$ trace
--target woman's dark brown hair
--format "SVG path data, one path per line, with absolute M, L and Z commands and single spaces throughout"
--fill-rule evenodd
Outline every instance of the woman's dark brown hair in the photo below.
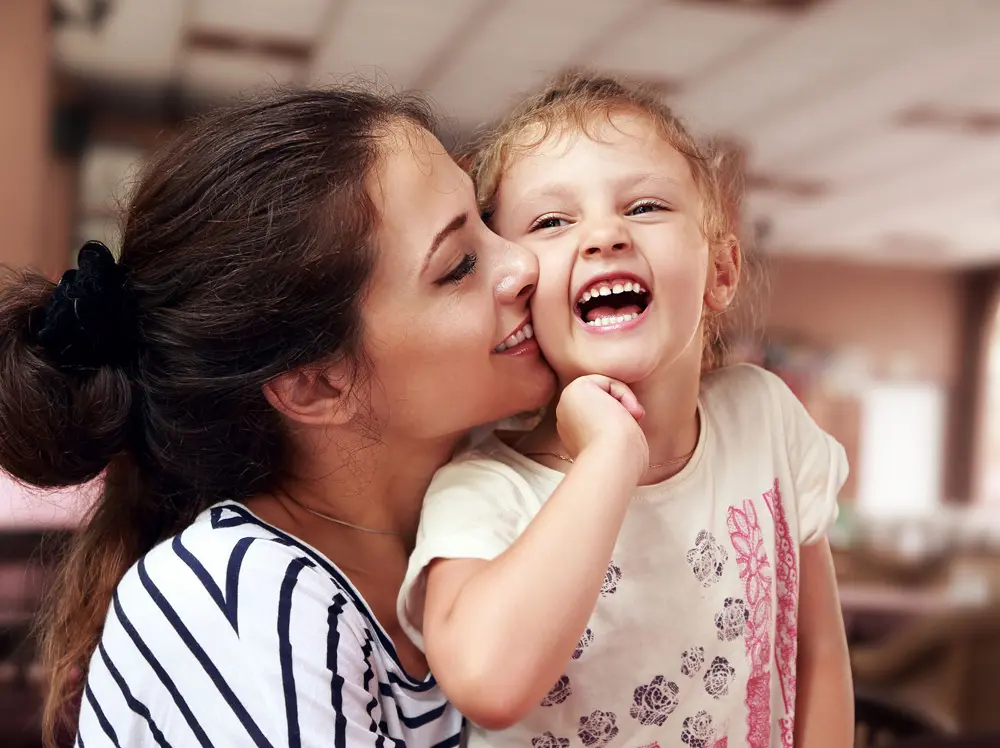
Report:
M 205 508 L 221 500 L 242 500 L 277 488 L 289 459 L 281 421 L 262 393 L 263 384 L 282 373 L 338 355 L 358 357 L 361 348 L 359 303 L 373 267 L 372 237 L 379 215 L 365 187 L 387 133 L 404 122 L 431 130 L 431 116 L 418 100 L 345 89 L 277 94 L 209 114 L 182 132 L 148 163 L 124 217 L 120 266 L 130 303 L 130 355 L 116 362 L 87 368 L 62 366 L 39 341 L 32 325 L 56 287 L 36 272 L 13 272 L 0 289 L 0 466 L 20 480 L 37 487 L 74 486 L 103 475 L 101 494 L 65 557 L 42 622 L 42 652 L 52 678 L 45 711 L 46 744 L 50 745 L 97 644 L 113 590 L 128 568 L 156 543 L 187 526 Z

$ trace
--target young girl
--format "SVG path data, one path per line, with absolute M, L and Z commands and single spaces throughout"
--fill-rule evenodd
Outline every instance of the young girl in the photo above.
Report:
M 574 75 L 523 103 L 495 132 L 473 166 L 481 201 L 498 233 L 535 251 L 541 269 L 532 307 L 533 333 L 560 381 L 560 396 L 538 426 L 510 447 L 493 436 L 439 471 L 431 485 L 399 604 L 401 623 L 426 656 L 440 686 L 470 721 L 470 746 L 748 748 L 851 745 L 853 704 L 846 646 L 826 531 L 835 519 L 837 494 L 848 473 L 844 450 L 818 427 L 779 378 L 753 366 L 712 367 L 719 317 L 735 298 L 741 255 L 730 228 L 716 166 L 669 110 L 654 98 L 610 79 Z

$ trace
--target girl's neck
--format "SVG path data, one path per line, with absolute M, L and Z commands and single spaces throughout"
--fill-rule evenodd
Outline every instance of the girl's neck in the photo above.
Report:
M 661 482 L 680 472 L 688 462 L 676 459 L 693 453 L 699 438 L 698 402 L 700 383 L 700 360 L 695 367 L 686 362 L 678 361 L 669 370 L 656 372 L 645 380 L 629 385 L 646 412 L 641 425 L 647 440 L 651 466 L 639 484 L 649 485 Z M 564 460 L 544 458 L 546 452 L 565 455 L 565 449 L 557 433 L 554 407 L 550 407 L 537 427 L 517 445 L 522 453 L 531 453 L 544 464 L 562 471 L 568 467 Z

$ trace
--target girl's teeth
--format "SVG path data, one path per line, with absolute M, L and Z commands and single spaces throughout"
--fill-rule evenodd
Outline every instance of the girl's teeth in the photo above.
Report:
M 527 323 L 523 329 L 526 339 L 530 339 L 533 338 L 533 329 L 530 323 Z
M 583 293 L 579 303 L 584 303 L 594 298 L 601 296 L 606 296 L 628 292 L 632 292 L 641 293 L 645 292 L 639 283 L 631 281 L 609 285 L 603 284 L 591 288 Z
M 513 334 L 507 338 L 504 342 L 508 348 L 516 346 L 520 342 L 518 339 L 517 334 Z
M 614 315 L 597 318 L 586 323 L 590 326 L 596 326 L 600 327 L 627 322 L 637 318 L 640 313 L 632 312 L 634 313 L 623 315 Z

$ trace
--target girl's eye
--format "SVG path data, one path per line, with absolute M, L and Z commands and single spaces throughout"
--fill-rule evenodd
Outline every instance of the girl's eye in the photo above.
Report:
M 438 281 L 438 285 L 443 285 L 446 283 L 458 284 L 465 278 L 475 272 L 478 259 L 476 253 L 466 253 L 456 267 L 448 274 Z
M 668 210 L 666 206 L 661 203 L 654 201 L 642 201 L 635 204 L 628 210 L 628 215 L 640 215 L 651 212 L 657 211 Z
M 565 219 L 554 216 L 543 216 L 538 219 L 530 226 L 529 231 L 531 232 L 544 229 L 556 228 L 568 223 Z

